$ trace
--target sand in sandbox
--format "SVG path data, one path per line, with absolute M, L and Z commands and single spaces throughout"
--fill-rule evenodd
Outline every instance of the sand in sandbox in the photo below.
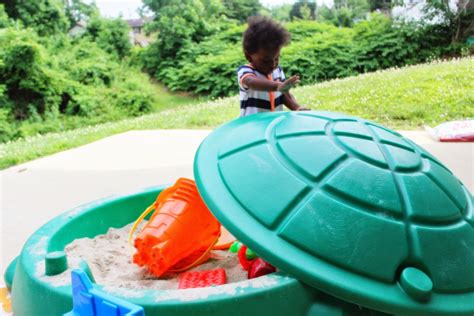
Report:
M 110 228 L 106 234 L 96 236 L 95 238 L 83 238 L 75 240 L 64 248 L 70 263 L 76 263 L 83 259 L 89 264 L 96 283 L 108 287 L 114 287 L 132 289 L 168 290 L 173 289 L 178 289 L 178 274 L 169 275 L 159 279 L 153 275 L 148 273 L 146 269 L 139 267 L 131 261 L 131 251 L 127 243 L 128 235 L 130 231 L 132 223 L 121 228 Z M 238 281 L 247 280 L 247 271 L 243 270 L 236 255 L 227 251 L 212 251 L 210 260 L 203 264 L 187 271 L 193 271 L 208 270 L 222 268 L 226 269 L 227 283 L 240 282 Z M 70 273 L 64 273 L 58 276 L 47 278 L 58 278 L 65 277 L 70 278 Z

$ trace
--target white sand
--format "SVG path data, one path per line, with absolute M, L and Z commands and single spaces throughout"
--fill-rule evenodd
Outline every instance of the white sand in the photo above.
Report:
M 148 273 L 145 268 L 141 268 L 131 262 L 131 251 L 127 244 L 127 240 L 132 224 L 126 226 L 118 229 L 110 228 L 106 234 L 97 236 L 93 239 L 89 238 L 83 238 L 75 240 L 64 248 L 71 266 L 76 265 L 80 259 L 87 261 L 97 284 L 110 287 L 129 289 L 152 289 L 157 290 L 174 289 L 178 289 L 178 275 L 176 274 L 159 279 Z M 203 264 L 188 271 L 210 270 L 208 269 L 225 268 L 227 277 L 227 283 L 239 282 L 247 279 L 247 273 L 240 265 L 236 255 L 227 251 L 212 251 L 210 260 Z M 69 283 L 70 273 L 67 271 L 57 276 L 51 277 L 46 277 L 53 283 L 60 284 Z

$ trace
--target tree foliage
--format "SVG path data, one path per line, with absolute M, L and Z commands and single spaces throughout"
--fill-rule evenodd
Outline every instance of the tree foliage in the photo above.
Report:
M 38 132 L 42 133 L 61 129 L 61 124 L 52 125 L 44 122 L 60 122 L 62 117 L 80 117 L 89 122 L 101 122 L 150 111 L 155 100 L 146 76 L 123 64 L 119 64 L 118 59 L 87 37 L 72 40 L 65 35 L 45 38 L 40 36 L 29 28 L 10 27 L 0 29 L 0 142 Z
M 299 20 L 285 24 L 292 35 L 292 43 L 282 50 L 281 64 L 287 75 L 299 74 L 303 84 L 307 84 L 386 68 L 418 63 L 456 51 L 457 47 L 451 47 L 443 31 L 435 27 L 422 27 L 409 23 L 394 23 L 383 15 L 375 14 L 370 19 L 359 22 L 353 28 L 337 27 L 330 24 Z M 234 94 L 238 91 L 235 71 L 238 66 L 246 62 L 242 52 L 240 40 L 246 26 L 237 26 L 208 37 L 199 43 L 183 47 L 172 61 L 162 62 L 154 72 L 155 76 L 170 89 L 200 93 L 216 97 Z
M 157 41 L 154 44 L 159 59 L 164 60 L 175 57 L 177 52 L 185 45 L 194 42 L 198 42 L 207 35 L 211 33 L 212 27 L 210 23 L 215 16 L 212 16 L 219 13 L 216 2 L 208 0 L 205 3 L 210 6 L 207 8 L 201 0 L 172 0 L 168 1 L 156 0 L 144 0 L 144 4 L 155 14 L 155 19 L 152 25 L 154 29 L 159 30 Z
M 248 17 L 258 15 L 262 7 L 259 0 L 222 0 L 225 9 L 224 14 L 228 17 L 236 20 L 242 23 L 246 21 Z
M 290 19 L 292 20 L 296 18 L 297 19 L 314 20 L 316 16 L 316 8 L 317 6 L 315 1 L 311 0 L 299 0 L 294 3 L 291 9 L 290 14 Z
M 59 33 L 64 32 L 68 29 L 69 25 L 67 17 L 66 17 L 64 8 L 60 0 L 37 0 L 33 1 L 13 0 L 4 0 L 5 10 L 10 18 L 21 21 L 25 26 L 33 28 L 41 35 L 52 35 L 59 32 Z
M 4 6 L 3 4 L 0 4 L 0 28 L 4 28 L 9 26 L 10 24 L 10 20 L 8 16 L 5 11 Z
M 274 19 L 281 22 L 285 22 L 290 21 L 290 13 L 292 9 L 293 5 L 289 4 L 281 4 L 283 5 L 273 6 L 269 9 L 270 13 L 270 16 Z
M 317 20 L 331 23 L 337 26 L 348 27 L 352 27 L 355 22 L 365 19 L 365 18 L 369 12 L 370 7 L 367 0 L 334 0 L 334 5 L 331 9 L 325 5 L 319 8 Z
M 96 2 L 87 3 L 82 0 L 66 0 L 66 7 L 65 5 L 66 16 L 69 18 L 70 26 L 74 26 L 77 23 L 81 21 L 87 21 L 93 16 L 99 15 L 99 11 L 95 3 Z
M 461 40 L 465 40 L 468 36 L 474 34 L 474 1 L 470 0 L 458 0 L 454 7 L 450 5 L 452 1 L 446 0 L 426 0 L 424 4 L 423 10 L 425 14 L 425 18 L 429 20 L 438 19 L 440 18 L 446 27 L 451 30 L 451 39 L 453 43 Z
M 398 1 L 386 0 L 368 0 L 369 8 L 370 6 L 370 11 L 374 11 L 379 10 L 383 12 L 389 12 L 393 5 L 399 2 Z
M 107 52 L 116 56 L 119 58 L 123 58 L 129 54 L 131 50 L 131 45 L 129 37 L 129 28 L 126 22 L 120 19 L 106 19 L 101 17 L 97 14 L 92 14 L 87 25 L 87 30 L 85 36 L 89 37 L 93 41 L 94 41 Z

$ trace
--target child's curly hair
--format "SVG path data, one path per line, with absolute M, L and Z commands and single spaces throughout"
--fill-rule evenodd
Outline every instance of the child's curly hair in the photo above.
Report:
M 291 36 L 289 32 L 280 24 L 267 17 L 259 16 L 255 16 L 248 19 L 248 27 L 244 33 L 243 38 L 243 48 L 244 52 L 251 54 L 255 53 L 262 48 L 267 49 L 277 49 L 289 43 Z

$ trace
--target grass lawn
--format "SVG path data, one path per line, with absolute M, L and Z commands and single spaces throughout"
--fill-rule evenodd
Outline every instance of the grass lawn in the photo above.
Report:
M 157 101 L 154 105 L 154 111 L 160 111 L 182 105 L 196 104 L 196 103 L 200 102 L 200 99 L 196 97 L 190 96 L 184 94 L 174 93 L 170 93 L 164 86 L 157 82 L 153 82 L 154 90 L 154 94 L 156 95 Z
M 326 110 L 342 112 L 372 120 L 394 129 L 416 129 L 426 125 L 433 126 L 445 121 L 474 117 L 474 57 L 464 59 L 413 66 L 399 69 L 393 69 L 297 88 L 292 91 L 300 103 L 315 110 Z M 35 136 L 0 145 L 0 169 L 6 167 L 88 143 L 114 134 L 136 129 L 158 129 L 211 128 L 237 117 L 239 113 L 238 97 L 232 97 L 182 106 L 135 118 L 57 133 Z

